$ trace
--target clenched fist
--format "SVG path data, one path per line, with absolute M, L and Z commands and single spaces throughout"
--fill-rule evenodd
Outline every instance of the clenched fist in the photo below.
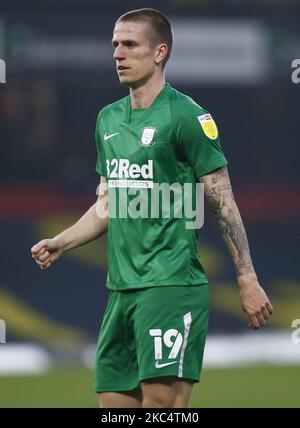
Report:
M 57 238 L 53 238 L 51 239 L 46 239 L 42 240 L 32 247 L 31 250 L 32 256 L 41 269 L 44 270 L 48 269 L 63 253 L 63 248 L 61 244 Z

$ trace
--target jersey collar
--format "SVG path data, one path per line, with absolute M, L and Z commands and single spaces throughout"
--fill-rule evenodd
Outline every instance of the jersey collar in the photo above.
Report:
M 161 90 L 152 103 L 145 111 L 144 115 L 142 116 L 141 120 L 144 121 L 147 116 L 153 111 L 160 101 L 164 99 L 168 96 L 169 91 L 171 88 L 171 86 L 167 81 L 163 89 Z M 130 119 L 131 107 L 130 96 L 128 95 L 125 99 L 125 107 L 124 121 L 128 126 Z

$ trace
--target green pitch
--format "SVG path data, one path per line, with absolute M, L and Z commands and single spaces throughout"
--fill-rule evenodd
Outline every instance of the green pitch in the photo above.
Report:
M 203 371 L 202 380 L 194 389 L 190 407 L 300 407 L 299 393 L 300 375 L 300 367 L 266 366 L 258 366 L 249 368 L 215 369 L 207 369 Z M 74 366 L 56 368 L 43 376 L 5 377 L 0 376 L 0 407 L 97 407 L 97 396 L 92 391 L 92 372 L 85 368 Z

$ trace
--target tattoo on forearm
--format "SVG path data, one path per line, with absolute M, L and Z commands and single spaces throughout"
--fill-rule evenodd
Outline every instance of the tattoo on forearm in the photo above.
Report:
M 222 234 L 233 259 L 237 275 L 240 275 L 254 272 L 246 234 L 240 214 L 235 202 L 226 168 L 222 168 L 200 180 L 204 182 L 205 194 L 207 201 L 216 218 Z

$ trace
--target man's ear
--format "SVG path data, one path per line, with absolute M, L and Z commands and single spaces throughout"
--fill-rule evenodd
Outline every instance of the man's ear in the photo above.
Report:
M 155 63 L 158 65 L 164 60 L 167 55 L 168 51 L 168 47 L 167 44 L 163 43 L 162 43 L 158 45 L 157 45 L 155 49 Z

